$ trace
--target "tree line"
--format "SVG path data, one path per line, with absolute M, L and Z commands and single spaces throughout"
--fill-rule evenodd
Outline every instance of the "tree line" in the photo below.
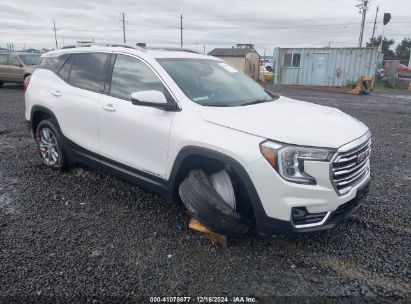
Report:
M 388 60 L 392 59 L 403 60 L 409 60 L 410 56 L 411 46 L 411 38 L 404 38 L 397 46 L 394 50 L 390 48 L 395 44 L 395 40 L 384 37 L 382 41 L 382 51 L 384 54 L 384 59 Z M 366 47 L 379 47 L 381 43 L 382 35 L 374 38 L 370 38 L 369 42 L 367 42 Z

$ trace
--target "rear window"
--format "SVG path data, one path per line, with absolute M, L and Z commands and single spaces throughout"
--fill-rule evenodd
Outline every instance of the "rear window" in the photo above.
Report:
M 17 57 L 18 56 L 13 55 L 9 55 L 8 60 L 8 65 L 17 66 L 21 66 L 21 64 Z
M 77 87 L 96 92 L 101 92 L 104 86 L 105 74 L 105 67 L 108 55 L 104 53 L 81 53 L 75 55 L 74 62 L 72 66 L 69 79 L 69 83 Z
M 43 57 L 39 66 L 39 68 L 46 69 L 50 70 L 57 74 L 67 59 L 70 55 L 71 54 L 63 54 L 57 57 Z
M 71 55 L 69 59 L 68 58 L 62 67 L 59 72 L 59 76 L 65 80 L 66 81 L 68 81 L 69 80 L 70 72 L 74 57 L 74 55 Z

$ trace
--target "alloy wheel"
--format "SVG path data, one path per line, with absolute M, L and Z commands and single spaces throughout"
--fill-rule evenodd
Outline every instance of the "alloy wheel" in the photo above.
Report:
M 45 127 L 46 128 L 42 128 L 37 136 L 37 138 L 39 146 L 39 151 L 41 156 L 46 164 L 50 166 L 54 165 L 58 162 L 59 158 L 59 150 L 56 136 L 55 135 L 49 128 Z

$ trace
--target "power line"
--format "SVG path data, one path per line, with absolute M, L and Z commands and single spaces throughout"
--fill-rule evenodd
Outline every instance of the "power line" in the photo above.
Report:
M 275 26 L 269 28 L 265 27 L 266 30 L 271 30 L 292 29 L 296 28 L 301 29 L 320 29 L 324 27 L 344 27 L 351 25 L 355 25 L 358 23 L 351 22 L 346 23 L 325 24 L 313 25 L 302 25 L 280 26 Z M 21 29 L 11 30 L 13 29 L 5 30 L 0 30 L 0 33 L 5 33 L 28 32 L 39 32 L 43 31 L 45 32 L 51 30 L 46 28 L 39 28 L 35 29 L 32 28 L 28 29 Z M 127 29 L 128 32 L 133 31 L 141 31 L 141 28 L 144 28 L 152 30 L 173 30 L 172 28 L 166 27 L 153 27 L 149 26 L 137 27 L 136 25 L 134 29 L 129 27 Z M 59 28 L 58 31 L 71 32 L 94 32 L 89 29 L 79 28 Z M 99 28 L 98 32 L 99 31 L 109 31 L 114 32 L 123 31 L 123 29 L 103 28 Z M 411 21 L 393 21 L 389 24 L 411 24 Z M 213 29 L 222 30 L 241 29 L 241 27 L 236 28 L 220 27 L 213 27 Z M 365 22 L 365 24 L 373 24 L 375 21 L 368 21 L 370 22 Z M 127 21 L 124 22 L 127 23 Z

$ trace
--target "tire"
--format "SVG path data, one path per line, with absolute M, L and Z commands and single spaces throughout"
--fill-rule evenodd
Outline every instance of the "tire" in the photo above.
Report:
M 189 214 L 200 221 L 212 230 L 230 236 L 241 236 L 249 230 L 250 224 L 248 220 L 238 213 L 233 210 L 221 197 L 214 189 L 207 174 L 202 170 L 192 170 L 179 186 L 179 195 Z
M 5 82 L 0 81 L 0 88 L 2 88 L 4 83 Z
M 64 149 L 63 142 L 59 130 L 57 122 L 53 119 L 49 119 L 45 120 L 42 120 L 38 125 L 36 130 L 35 139 L 38 151 L 41 158 L 44 164 L 51 168 L 58 169 L 62 169 L 68 167 L 69 161 Z M 46 138 L 48 133 L 48 139 Z
M 370 93 L 370 88 L 369 90 L 368 83 L 366 81 L 362 81 L 361 83 L 362 93 L 365 95 L 369 95 Z

